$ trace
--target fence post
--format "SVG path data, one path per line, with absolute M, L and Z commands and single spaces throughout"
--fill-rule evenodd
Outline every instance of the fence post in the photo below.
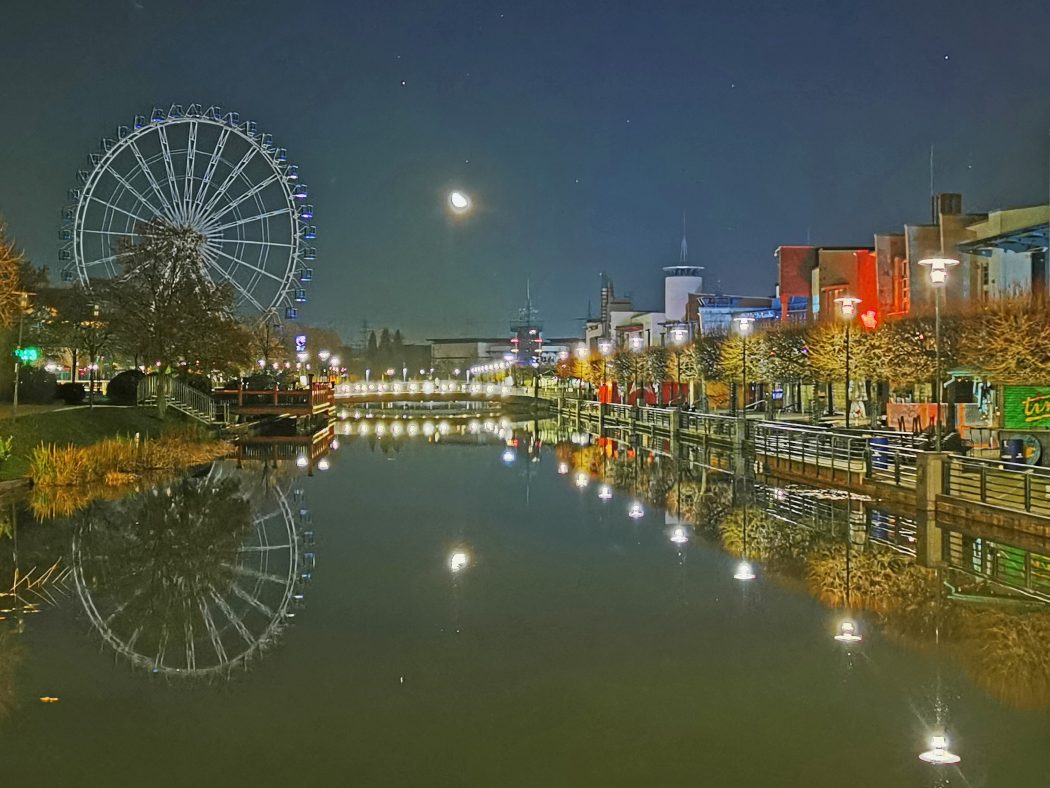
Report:
M 918 455 L 916 470 L 916 505 L 919 510 L 932 513 L 936 510 L 936 496 L 943 488 L 943 477 L 947 453 L 925 452 Z
M 981 464 L 979 474 L 979 498 L 982 503 L 986 502 L 987 494 L 987 467 L 983 464 Z
M 1032 477 L 1030 473 L 1025 472 L 1023 475 L 1024 487 L 1024 505 L 1025 511 L 1030 512 L 1032 505 L 1032 486 L 1031 481 Z

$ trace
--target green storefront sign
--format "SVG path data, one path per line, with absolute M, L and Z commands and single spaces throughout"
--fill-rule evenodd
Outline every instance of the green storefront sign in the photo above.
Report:
M 1039 429 L 1050 429 L 1050 388 L 1042 387 L 1004 386 L 1003 409 L 1004 418 L 1003 426 L 1008 429 L 1024 430 Z

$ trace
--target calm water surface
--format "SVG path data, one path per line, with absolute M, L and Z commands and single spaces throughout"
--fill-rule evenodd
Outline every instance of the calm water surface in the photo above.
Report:
M 223 466 L 205 476 L 119 502 L 100 502 L 70 520 L 37 524 L 21 515 L 14 538 L 0 539 L 8 574 L 16 557 L 22 573 L 59 563 L 66 573 L 40 585 L 39 613 L 6 612 L 0 643 L 0 773 L 9 785 L 245 785 L 332 784 L 362 786 L 982 786 L 1032 788 L 1050 786 L 1050 715 L 1042 708 L 1021 709 L 978 685 L 965 665 L 931 640 L 920 646 L 894 635 L 875 614 L 856 614 L 866 639 L 851 650 L 831 638 L 843 613 L 818 602 L 802 583 L 759 562 L 753 583 L 733 580 L 736 560 L 708 538 L 712 523 L 687 528 L 688 545 L 671 543 L 676 518 L 651 503 L 654 465 L 638 456 L 629 475 L 620 470 L 611 500 L 599 500 L 594 460 L 544 448 L 533 463 L 522 446 L 505 459 L 503 445 L 428 444 L 422 437 L 386 453 L 346 439 L 326 472 Z M 939 719 L 946 722 L 961 766 L 930 767 L 916 758 Z M 454 574 L 447 563 L 457 549 L 467 553 L 469 566 Z M 644 504 L 644 517 L 626 516 L 634 497 Z M 297 531 L 298 564 L 287 541 L 288 527 Z M 587 472 L 585 488 L 576 486 L 577 467 Z M 151 669 L 159 653 L 170 672 Z

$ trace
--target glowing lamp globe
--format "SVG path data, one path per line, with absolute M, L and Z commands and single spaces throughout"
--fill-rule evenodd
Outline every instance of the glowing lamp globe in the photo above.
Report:
M 639 501 L 635 501 L 630 504 L 628 511 L 628 517 L 636 520 L 642 518 L 644 515 L 644 509 L 642 505 Z
M 569 464 L 566 462 L 559 462 L 557 469 L 557 473 L 560 475 L 566 475 L 569 471 Z
M 299 455 L 296 461 L 296 465 L 300 468 L 306 468 L 309 464 L 309 459 L 304 455 Z
M 326 458 L 321 458 L 317 464 L 317 468 L 322 471 L 327 471 L 330 467 L 330 461 Z
M 578 488 L 583 489 L 587 487 L 589 482 L 589 479 L 585 472 L 581 472 L 576 475 L 575 480 L 575 484 Z
M 929 269 L 929 275 L 931 283 L 934 287 L 940 287 L 946 285 L 948 270 L 953 267 L 959 264 L 959 261 L 951 258 L 938 257 L 919 260 L 919 264 Z
M 930 740 L 929 744 L 930 748 L 919 755 L 920 760 L 936 765 L 947 765 L 956 764 L 961 761 L 961 757 L 948 749 L 949 745 L 948 738 L 944 735 L 933 735 Z
M 683 526 L 675 526 L 672 530 L 671 534 L 669 538 L 672 543 L 678 545 L 683 545 L 689 542 L 689 535 L 687 529 Z
M 596 496 L 601 500 L 607 500 L 611 499 L 613 495 L 611 487 L 606 484 L 602 484 Z

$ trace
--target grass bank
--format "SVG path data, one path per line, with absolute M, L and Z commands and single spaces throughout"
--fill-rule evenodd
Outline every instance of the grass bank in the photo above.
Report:
M 137 433 L 143 438 L 156 438 L 165 432 L 184 424 L 171 409 L 165 422 L 157 418 L 155 409 L 131 407 L 79 407 L 30 413 L 21 416 L 16 420 L 0 418 L 0 437 L 12 436 L 12 457 L 0 467 L 0 480 L 20 478 L 29 475 L 31 457 L 35 449 L 42 444 L 52 444 L 62 447 L 71 445 L 77 447 L 89 446 L 105 439 L 120 436 L 133 436 Z

